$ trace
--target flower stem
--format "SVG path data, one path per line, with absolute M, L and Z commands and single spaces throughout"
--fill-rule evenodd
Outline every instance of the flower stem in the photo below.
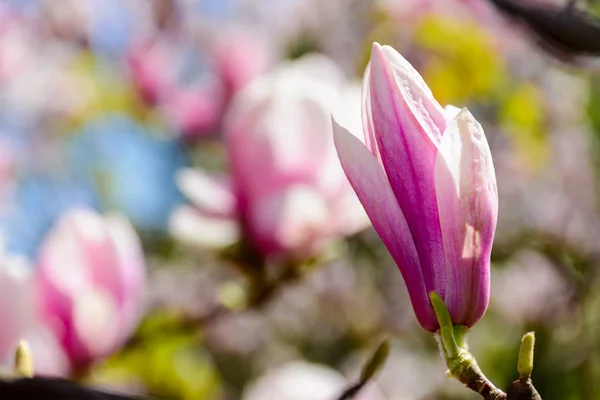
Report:
M 466 337 L 467 327 L 463 325 L 453 325 L 447 308 L 444 302 L 435 292 L 430 292 L 430 299 L 440 325 L 439 334 L 439 343 L 451 375 L 470 389 L 478 393 L 486 400 L 503 400 L 508 397 L 503 391 L 495 387 L 492 382 L 487 379 L 481 370 L 473 356 L 469 353 L 466 341 Z
M 499 389 L 483 374 L 474 357 L 469 351 L 466 340 L 467 327 L 463 325 L 453 325 L 447 306 L 437 293 L 431 291 L 430 299 L 439 324 L 438 339 L 443 356 L 449 369 L 449 374 L 473 391 L 478 393 L 486 400 L 542 400 L 532 383 L 531 378 L 533 367 L 533 354 L 535 337 L 533 332 L 529 332 L 522 338 L 517 367 L 520 377 L 510 385 L 506 393 Z
M 450 371 L 453 376 L 471 390 L 477 392 L 486 400 L 503 400 L 507 398 L 507 395 L 501 390 L 495 387 L 495 385 L 484 375 L 473 356 L 468 351 L 464 351 L 455 359 L 446 360 Z

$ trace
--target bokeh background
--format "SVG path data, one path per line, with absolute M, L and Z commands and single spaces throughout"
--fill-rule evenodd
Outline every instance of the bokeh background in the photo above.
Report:
M 600 142 L 600 74 L 563 64 L 542 53 L 520 25 L 502 18 L 486 0 L 1 0 L 0 5 L 0 225 L 4 248 L 0 278 L 0 358 L 9 369 L 17 339 L 29 339 L 39 373 L 63 376 L 101 387 L 182 399 L 331 400 L 357 379 L 361 366 L 385 334 L 391 338 L 392 352 L 381 374 L 360 396 L 361 400 L 469 399 L 478 397 L 447 377 L 433 337 L 417 324 L 399 271 L 346 189 L 332 150 L 329 114 L 333 114 L 360 135 L 360 82 L 374 41 L 395 46 L 423 76 L 440 103 L 467 106 L 484 127 L 494 157 L 500 197 L 499 225 L 493 253 L 492 300 L 486 316 L 471 330 L 470 345 L 486 375 L 501 388 L 517 377 L 516 360 L 521 334 L 533 329 L 537 334 L 534 383 L 545 400 L 600 399 L 600 205 L 598 201 Z

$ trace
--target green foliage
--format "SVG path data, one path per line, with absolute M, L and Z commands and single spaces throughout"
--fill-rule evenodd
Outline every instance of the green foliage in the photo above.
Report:
M 96 382 L 124 383 L 139 382 L 145 386 L 150 394 L 183 400 L 212 399 L 218 399 L 220 394 L 220 379 L 209 354 L 203 344 L 197 337 L 181 334 L 156 334 L 155 331 L 163 329 L 165 324 L 169 325 L 173 323 L 173 317 L 164 315 L 157 315 L 153 318 L 148 318 L 138 332 L 138 341 L 133 345 L 125 349 L 94 370 L 92 376 Z
M 596 77 L 590 80 L 590 85 L 589 98 L 587 112 L 591 126 L 597 138 L 600 139 L 600 78 Z
M 365 364 L 362 369 L 361 374 L 360 381 L 364 382 L 369 380 L 373 378 L 380 370 L 383 366 L 389 355 L 390 351 L 390 345 L 388 339 L 384 339 L 377 348 L 370 358 Z
M 67 65 L 66 73 L 70 74 L 77 80 L 78 102 L 74 113 L 68 116 L 66 129 L 70 131 L 76 131 L 89 122 L 110 113 L 121 113 L 134 116 L 140 120 L 150 116 L 149 110 L 143 107 L 130 85 L 115 73 L 111 65 L 106 65 L 92 53 L 82 52 L 75 57 Z
M 437 99 L 442 104 L 462 104 L 474 100 L 486 100 L 493 96 L 507 78 L 503 61 L 498 55 L 497 51 L 494 47 L 492 39 L 482 27 L 470 22 L 449 19 L 444 16 L 430 16 L 423 19 L 416 30 L 414 40 L 416 44 L 428 52 L 429 57 L 420 71 Z
M 588 105 L 587 108 L 587 116 L 591 129 L 593 144 L 596 151 L 594 152 L 597 174 L 600 174 L 600 159 L 599 155 L 600 151 L 600 77 L 592 77 L 590 80 Z
M 305 33 L 299 35 L 295 40 L 289 43 L 285 51 L 286 58 L 293 60 L 300 58 L 305 55 L 310 53 L 317 52 L 321 52 L 321 46 L 318 40 L 315 36 L 308 32 L 303 32 Z
M 517 153 L 528 167 L 535 170 L 541 168 L 547 160 L 549 150 L 546 132 L 546 119 L 541 95 L 537 87 L 529 83 L 522 83 L 512 88 L 504 97 L 499 112 L 499 123 L 513 141 Z

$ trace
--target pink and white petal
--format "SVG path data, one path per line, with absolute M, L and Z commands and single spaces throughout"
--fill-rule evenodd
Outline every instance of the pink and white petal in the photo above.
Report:
M 447 286 L 445 300 L 455 323 L 465 323 L 471 325 L 483 316 L 489 300 L 489 261 L 497 217 L 498 201 L 496 181 L 491 153 L 481 126 L 467 110 L 463 109 L 449 125 L 447 130 L 444 134 L 436 162 L 435 180 L 437 198 L 447 260 Z
M 461 111 L 462 109 L 453 105 L 449 104 L 444 107 L 444 115 L 447 122 L 448 123 L 449 123 L 456 118 Z
M 176 180 L 178 186 L 181 191 L 191 202 L 196 207 L 207 215 L 211 215 L 217 217 L 224 217 L 233 218 L 236 212 L 236 200 L 228 181 L 224 178 L 219 178 L 216 176 L 212 176 L 201 170 L 188 168 L 184 168 L 177 173 Z
M 310 59 L 304 65 L 294 64 L 279 68 L 274 74 L 255 80 L 236 97 L 226 117 L 225 130 L 225 139 L 236 174 L 247 174 L 251 181 L 252 175 L 264 175 L 269 169 L 281 175 L 296 176 L 313 175 L 318 169 L 327 153 L 327 144 L 331 142 L 329 118 L 331 106 L 339 100 L 338 85 L 326 80 L 317 79 L 311 75 L 310 67 L 313 63 Z M 269 160 L 270 164 L 266 169 L 257 164 L 256 160 Z M 257 184 L 253 183 L 252 187 L 258 186 L 263 179 L 254 178 Z
M 267 122 L 273 124 L 270 128 L 271 137 L 269 138 L 273 158 L 275 162 L 274 166 L 280 173 L 288 176 L 303 177 L 318 180 L 320 168 L 327 159 L 328 151 L 331 144 L 331 132 L 329 124 L 329 117 L 331 109 L 327 104 L 321 103 L 318 98 L 312 97 L 318 89 L 325 98 L 332 93 L 327 94 L 330 88 L 312 88 L 314 93 L 298 94 L 295 99 L 281 102 L 278 107 L 272 109 Z M 281 96 L 285 101 L 285 96 Z
M 143 250 L 139 239 L 135 230 L 128 220 L 123 216 L 116 214 L 110 214 L 106 216 L 106 220 L 111 240 L 112 247 L 121 268 L 119 270 L 127 293 L 139 292 L 141 286 L 143 286 L 145 273 L 145 266 Z
M 249 217 L 249 225 L 255 243 L 267 254 L 271 254 L 281 251 L 301 252 L 299 251 L 311 252 L 314 244 L 318 243 L 328 232 L 329 212 L 327 200 L 319 190 L 311 186 L 300 184 L 294 184 L 283 187 L 279 190 L 271 193 L 265 193 L 256 199 Z
M 371 67 L 369 62 L 366 68 L 363 78 L 362 91 L 362 118 L 365 142 L 368 149 L 375 155 L 380 158 L 372 120 L 371 99 L 370 89 L 369 85 L 370 81 L 370 73 Z
M 73 348 L 82 351 L 78 356 L 84 361 L 87 357 L 94 359 L 105 357 L 115 350 L 123 337 L 122 333 L 123 327 L 119 307 L 113 295 L 104 288 L 98 287 L 92 287 L 86 291 L 79 294 L 74 300 L 71 318 L 72 322 Z
M 227 147 L 237 190 L 249 197 L 272 190 L 287 180 L 317 181 L 321 178 L 319 172 L 328 155 L 331 151 L 331 131 L 329 121 L 329 108 L 324 106 L 312 91 L 321 93 L 329 91 L 326 86 L 315 87 L 316 83 L 305 79 L 295 83 L 273 82 L 278 91 L 264 94 L 265 98 L 250 100 L 254 102 L 253 109 L 244 114 L 233 112 L 229 114 L 230 122 L 226 131 Z
M 230 219 L 218 218 L 205 215 L 191 207 L 187 206 L 183 206 L 175 210 L 171 217 L 169 223 L 169 230 L 175 237 L 187 244 L 197 246 L 208 248 L 223 248 L 237 242 L 240 237 L 239 227 L 236 221 Z
M 421 76 L 405 58 L 393 48 L 387 45 L 380 48 L 382 52 L 390 63 L 396 82 L 402 93 L 404 99 L 421 127 L 430 137 L 437 144 L 441 140 L 441 136 L 446 128 L 446 120 L 443 109 L 434 97 L 431 91 Z
M 396 200 L 403 212 L 414 239 L 422 268 L 423 276 L 427 290 L 436 292 L 443 297 L 445 288 L 445 272 L 443 268 L 445 262 L 444 249 L 435 195 L 434 174 L 437 145 L 435 135 L 422 127 L 413 109 L 407 103 L 405 89 L 401 89 L 401 84 L 407 87 L 420 86 L 405 82 L 398 82 L 391 64 L 380 45 L 374 43 L 371 60 L 370 84 L 373 125 L 383 166 Z M 413 97 L 411 101 L 416 101 L 417 97 Z
M 28 333 L 24 338 L 30 345 L 32 352 L 34 369 L 37 375 L 53 377 L 65 377 L 69 375 L 70 365 L 68 357 L 54 335 L 46 327 L 38 327 Z
M 51 297 L 55 297 L 52 306 L 61 308 L 60 315 L 68 311 L 72 297 L 89 286 L 92 279 L 87 263 L 86 249 L 82 245 L 76 232 L 77 226 L 77 215 L 90 212 L 83 210 L 73 210 L 59 221 L 57 225 L 50 231 L 44 240 L 37 261 L 38 273 L 36 277 L 44 287 L 51 291 L 53 295 L 45 294 Z
M 2 266 L 0 264 L 0 318 L 2 322 L 0 326 L 0 361 L 6 357 L 14 357 L 14 350 L 25 333 L 36 321 L 36 315 L 34 289 L 31 267 L 22 259 L 8 258 L 3 254 Z
M 333 121 L 335 145 L 343 168 L 347 176 L 375 229 L 395 260 L 403 276 L 409 292 L 414 311 L 419 321 L 424 328 L 433 331 L 437 329 L 438 325 L 429 301 L 427 289 L 425 285 L 419 259 L 413 238 L 403 212 L 398 204 L 387 178 L 378 160 L 360 140 Z
M 64 377 L 68 375 L 70 368 L 69 359 L 55 336 L 48 328 L 37 322 L 26 331 L 20 339 L 25 340 L 30 346 L 36 375 L 55 377 Z M 13 362 L 14 356 L 11 356 L 11 363 Z
M 110 233 L 110 227 L 106 219 L 93 211 L 84 209 L 79 209 L 69 213 L 65 218 L 71 229 L 82 255 L 81 263 L 78 267 L 86 271 L 90 280 L 90 284 L 94 284 L 104 286 L 115 296 L 121 301 L 126 294 L 121 273 L 121 265 L 116 252 L 113 246 L 113 242 Z
M 125 336 L 130 334 L 137 324 L 141 315 L 146 273 L 146 265 L 143 252 L 140 241 L 134 229 L 127 219 L 122 216 L 113 214 L 106 217 L 110 233 L 112 247 L 117 261 L 116 267 L 122 292 L 118 294 L 117 298 L 120 305 L 120 312 L 122 319 L 122 327 L 121 334 Z

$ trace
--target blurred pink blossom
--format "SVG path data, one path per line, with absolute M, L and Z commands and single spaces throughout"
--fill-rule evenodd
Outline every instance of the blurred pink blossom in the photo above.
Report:
M 15 189 L 18 163 L 18 156 L 7 141 L 0 139 L 0 212 L 6 212 L 10 207 L 10 203 L 11 195 Z M 4 132 L 0 132 L 1 135 Z
M 223 102 L 221 90 L 217 87 L 205 87 L 205 88 L 186 90 L 182 89 L 173 93 L 166 104 L 164 109 L 176 125 L 182 136 L 189 139 L 194 139 L 198 137 L 215 132 L 220 123 L 223 112 Z
M 133 330 L 138 320 L 145 273 L 145 265 L 139 241 L 131 226 L 123 219 L 113 216 L 104 217 L 87 210 L 73 210 L 64 215 L 43 242 L 37 262 L 36 287 L 41 314 L 60 342 L 74 367 L 85 365 L 94 360 L 108 355 L 117 348 Z
M 169 72 L 169 53 L 164 47 L 156 43 L 138 45 L 132 50 L 127 59 L 133 85 L 144 101 L 151 105 L 155 105 L 159 100 L 170 88 L 172 84 L 172 78 Z
M 5 82 L 13 79 L 17 76 L 21 69 L 25 68 L 31 61 L 34 56 L 34 36 L 29 28 L 28 21 L 18 15 L 14 14 L 7 8 L 0 6 L 0 81 Z
M 151 40 L 134 47 L 128 58 L 129 69 L 134 86 L 144 101 L 151 105 L 160 107 L 166 117 L 185 139 L 194 139 L 215 132 L 220 128 L 223 117 L 233 96 L 254 78 L 265 72 L 271 63 L 272 55 L 267 42 L 250 31 L 232 29 L 218 35 L 204 49 L 198 48 L 197 58 L 207 57 L 211 68 L 205 72 L 197 70 L 199 81 L 191 85 L 178 82 L 177 75 L 183 63 L 190 61 L 179 56 L 185 44 L 176 39 Z
M 231 97 L 240 90 L 254 78 L 266 72 L 271 62 L 272 54 L 267 44 L 263 38 L 249 31 L 237 29 L 224 33 L 218 37 L 213 49 L 213 53 L 216 72 L 227 96 L 225 97 Z
M 0 330 L 0 359 L 5 359 L 13 354 L 19 341 L 23 338 L 24 334 L 30 327 L 35 318 L 35 310 L 33 302 L 31 283 L 30 276 L 30 271 L 23 260 L 8 260 L 3 254 L 3 259 L 0 265 L 0 293 L 3 300 L 1 303 L 2 326 Z
M 194 207 L 184 207 L 173 215 L 172 226 L 176 235 L 197 243 L 221 245 L 236 241 L 240 230 L 260 254 L 308 257 L 318 252 L 330 239 L 354 233 L 366 226 L 367 219 L 342 170 L 335 152 L 330 118 L 333 112 L 352 132 L 360 133 L 360 88 L 348 83 L 337 66 L 324 56 L 312 55 L 295 62 L 286 63 L 262 78 L 256 80 L 236 95 L 225 121 L 224 138 L 229 158 L 231 181 L 219 180 L 200 171 L 186 170 L 179 175 L 179 186 L 190 199 Z
M 0 364 L 6 369 L 12 369 L 15 351 L 20 340 L 27 340 L 30 344 L 36 373 L 46 375 L 62 375 L 68 370 L 68 362 L 60 346 L 46 326 L 39 320 L 35 306 L 35 291 L 32 269 L 24 258 L 8 255 L 0 249 L 0 296 L 2 300 L 0 304 L 0 314 L 2 321 L 0 328 Z
M 212 133 L 219 127 L 225 107 L 225 96 L 223 84 L 207 71 L 198 73 L 201 77 L 200 82 L 185 86 L 180 83 L 177 76 L 182 62 L 180 54 L 182 44 L 176 40 L 153 40 L 147 43 L 136 46 L 131 52 L 128 58 L 128 63 L 132 81 L 135 88 L 144 102 L 159 109 L 163 115 L 179 133 L 183 137 L 192 139 Z

